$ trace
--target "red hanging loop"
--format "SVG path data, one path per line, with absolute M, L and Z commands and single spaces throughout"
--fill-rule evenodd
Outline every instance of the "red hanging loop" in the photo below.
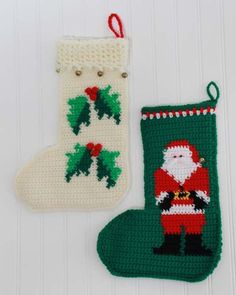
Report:
M 121 20 L 118 14 L 113 13 L 113 14 L 110 15 L 108 19 L 108 25 L 112 32 L 114 33 L 115 37 L 120 38 L 124 38 L 123 28 Z M 113 21 L 114 17 L 117 22 L 119 29 L 118 33 L 114 28 L 113 25 Z

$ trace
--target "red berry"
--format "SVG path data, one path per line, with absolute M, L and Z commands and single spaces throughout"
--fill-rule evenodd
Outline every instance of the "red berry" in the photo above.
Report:
M 94 144 L 91 142 L 86 145 L 86 146 L 88 150 L 92 151 L 93 148 L 94 150 Z
M 89 87 L 85 89 L 85 93 L 89 96 L 92 101 L 95 101 L 97 98 L 97 93 L 99 90 L 99 88 L 95 86 L 93 87 Z
M 102 149 L 102 145 L 101 144 L 97 144 L 94 146 L 94 150 L 93 148 L 91 155 L 95 157 L 97 157 L 100 153 Z

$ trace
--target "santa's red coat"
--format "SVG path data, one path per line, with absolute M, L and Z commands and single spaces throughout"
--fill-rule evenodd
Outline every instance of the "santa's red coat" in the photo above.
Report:
M 185 199 L 177 199 L 172 200 L 171 205 L 170 211 L 163 210 L 161 217 L 161 223 L 164 229 L 165 234 L 181 234 L 181 228 L 183 225 L 187 234 L 201 234 L 203 227 L 206 223 L 205 218 L 204 211 L 202 210 L 195 211 L 194 208 L 193 199 L 189 198 Z M 155 196 L 158 202 L 161 192 L 177 192 L 181 190 L 188 191 L 203 191 L 207 198 L 209 197 L 209 177 L 207 168 L 198 167 L 196 171 L 192 173 L 192 175 L 181 184 L 165 171 L 161 168 L 157 169 L 154 175 L 155 179 Z
M 182 185 L 184 191 L 196 191 L 200 190 L 206 193 L 207 196 L 209 196 L 209 181 L 208 168 L 198 167 L 196 171 L 192 173 L 192 174 L 188 179 L 187 178 L 183 184 L 181 184 L 177 181 L 170 175 L 164 170 L 161 168 L 157 169 L 155 173 L 154 172 L 155 184 L 155 195 L 158 200 L 158 198 L 161 192 L 176 192 L 180 190 L 180 185 Z

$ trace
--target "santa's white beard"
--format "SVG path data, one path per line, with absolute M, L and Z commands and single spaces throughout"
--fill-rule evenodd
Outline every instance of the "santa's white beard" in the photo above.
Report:
M 174 158 L 166 159 L 162 166 L 162 169 L 166 171 L 170 175 L 177 181 L 181 184 L 183 184 L 184 183 L 186 179 L 190 177 L 192 173 L 196 171 L 200 164 L 196 164 L 195 161 L 194 163 L 191 157 L 183 157 L 181 158 L 177 157 L 179 158 Z

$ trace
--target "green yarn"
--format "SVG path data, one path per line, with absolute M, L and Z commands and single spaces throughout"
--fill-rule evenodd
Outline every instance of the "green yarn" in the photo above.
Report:
M 107 150 L 102 150 L 97 159 L 97 176 L 99 181 L 101 181 L 104 177 L 106 180 L 107 184 L 107 188 L 114 187 L 118 178 L 121 173 L 121 168 L 116 166 L 116 159 L 120 154 L 120 152 L 116 151 L 115 152 L 111 152 Z
M 106 114 L 108 118 L 114 118 L 116 124 L 119 124 L 120 122 L 121 104 L 120 106 L 119 96 L 121 96 L 117 93 L 114 93 L 110 94 L 111 86 L 109 85 L 104 88 L 99 90 L 97 96 L 97 98 L 94 103 L 95 105 L 95 110 L 96 110 L 98 114 L 98 119 L 102 119 Z
M 111 93 L 110 95 L 111 86 L 109 85 L 104 88 L 100 89 L 95 86 L 93 88 L 89 87 L 84 91 L 89 95 L 90 99 L 94 101 L 94 107 L 97 113 L 99 119 L 102 119 L 105 115 L 109 118 L 113 118 L 118 126 L 119 122 L 120 124 L 121 107 L 119 99 L 120 93 Z M 83 95 L 73 98 L 69 98 L 67 102 L 70 108 L 67 115 L 67 119 L 70 126 L 74 134 L 77 135 L 80 133 L 81 125 L 90 126 L 90 104 L 87 97 Z M 93 93 L 95 87 L 96 91 L 97 89 L 97 93 Z
M 217 85 L 214 81 L 211 81 L 207 86 L 207 93 L 211 100 L 215 100 L 217 101 L 220 95 L 220 91 Z M 216 94 L 217 95 L 212 94 L 211 88 L 214 87 Z
M 79 176 L 81 173 L 87 176 L 88 176 L 90 172 L 89 170 L 93 161 L 91 158 L 91 155 L 89 151 L 86 147 L 87 146 L 81 146 L 79 143 L 75 145 L 74 149 L 75 151 L 71 153 L 65 153 L 68 158 L 66 173 L 66 181 L 70 183 L 71 179 L 74 175 Z
M 74 98 L 70 98 L 68 101 L 68 105 L 70 106 L 69 113 L 67 114 L 67 118 L 70 125 L 72 129 L 74 134 L 78 135 L 79 131 L 80 133 L 81 126 L 83 123 L 86 127 L 90 125 L 90 105 L 89 105 L 87 97 L 83 96 L 78 96 Z
M 104 179 L 106 184 L 106 188 L 110 189 L 110 188 L 115 186 L 120 175 L 123 170 L 117 166 L 117 159 L 120 155 L 120 151 L 110 151 L 106 149 L 102 149 L 102 145 L 100 145 L 102 150 L 96 151 L 97 146 L 92 143 L 87 144 L 87 146 L 83 146 L 78 143 L 74 147 L 74 152 L 66 153 L 66 157 L 68 158 L 65 177 L 67 182 L 69 183 L 73 176 L 79 176 L 82 174 L 86 176 L 90 175 L 90 168 L 93 162 L 96 161 L 96 173 L 98 181 L 100 181 Z
M 106 182 L 106 186 L 108 189 L 115 186 L 118 179 L 121 173 L 121 168 L 116 166 L 116 159 L 121 153 L 117 151 L 109 151 L 105 149 L 100 152 L 93 154 L 93 152 L 86 147 L 79 144 L 74 147 L 75 151 L 70 153 L 65 153 L 68 158 L 65 177 L 67 182 L 69 183 L 74 175 L 79 176 L 81 173 L 87 176 L 90 172 L 89 170 L 94 159 L 90 158 L 93 156 L 97 157 L 96 161 L 97 163 L 97 178 L 100 182 L 103 178 Z M 104 88 L 99 89 L 99 88 L 95 86 L 86 88 L 85 92 L 93 103 L 99 119 L 101 119 L 106 116 L 115 120 L 116 124 L 120 124 L 120 119 L 121 107 L 119 99 L 120 94 L 116 93 L 110 93 L 111 88 L 110 84 Z M 69 110 L 67 114 L 67 120 L 75 135 L 79 135 L 82 123 L 86 126 L 90 126 L 90 104 L 87 97 L 83 95 L 68 99 Z
M 160 278 L 180 280 L 191 282 L 201 281 L 211 274 L 217 265 L 220 258 L 222 244 L 221 223 L 219 200 L 219 193 L 216 158 L 217 154 L 216 114 L 208 112 L 207 114 L 181 116 L 177 117 L 155 118 L 151 119 L 141 120 L 141 129 L 144 154 L 144 174 L 145 206 L 144 210 L 129 210 L 119 215 L 106 225 L 103 230 L 99 233 L 97 245 L 97 250 L 101 260 L 113 275 L 128 277 L 145 277 Z M 184 248 L 183 236 L 181 233 L 181 247 L 179 255 L 154 255 L 152 249 L 162 245 L 164 236 L 163 227 L 161 223 L 161 209 L 156 205 L 154 181 L 154 173 L 158 167 L 161 167 L 163 163 L 163 151 L 168 143 L 178 140 L 186 140 L 195 146 L 201 158 L 206 159 L 201 167 L 207 168 L 209 172 L 210 190 L 210 202 L 205 211 L 206 224 L 204 225 L 202 234 L 203 244 L 205 247 L 211 249 L 212 254 L 208 256 L 198 255 L 184 255 Z M 204 101 L 200 103 L 175 106 L 143 107 L 142 113 L 153 113 L 163 111 L 169 111 L 174 112 L 182 110 L 214 108 L 216 105 L 219 94 L 218 93 L 213 100 L 210 95 L 210 100 Z

